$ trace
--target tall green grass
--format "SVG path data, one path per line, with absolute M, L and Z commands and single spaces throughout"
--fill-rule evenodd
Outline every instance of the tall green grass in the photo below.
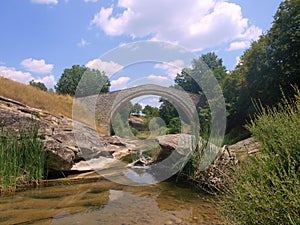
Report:
M 242 164 L 236 169 L 229 187 L 225 192 L 221 207 L 227 220 L 235 224 L 300 224 L 300 173 L 299 169 L 300 159 L 300 94 L 297 88 L 295 98 L 292 102 L 286 99 L 277 107 L 264 109 L 258 106 L 258 115 L 247 127 L 253 135 L 262 145 L 259 153 Z
M 37 183 L 42 178 L 44 171 L 44 148 L 43 144 L 38 135 L 38 126 L 34 126 L 34 127 L 14 133 L 13 131 L 6 131 L 2 128 L 0 132 L 0 194 L 4 192 L 16 190 L 17 187 L 27 185 L 33 183 Z

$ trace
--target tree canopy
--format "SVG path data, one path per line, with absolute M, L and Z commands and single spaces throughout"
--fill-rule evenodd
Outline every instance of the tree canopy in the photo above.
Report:
M 138 103 L 136 103 L 132 106 L 131 113 L 138 115 L 140 115 L 140 114 L 142 110 L 142 106 Z
M 44 83 L 40 82 L 36 82 L 33 80 L 32 79 L 29 83 L 29 85 L 39 89 L 43 91 L 47 91 L 47 88 Z
M 230 75 L 225 78 L 223 92 L 228 104 L 229 118 L 229 124 L 237 123 L 238 124 L 242 123 L 254 113 L 255 109 L 253 105 L 253 101 L 259 101 L 264 106 L 272 106 L 277 104 L 280 100 L 283 92 L 288 99 L 294 96 L 293 84 L 299 87 L 300 83 L 300 21 L 300 4 L 299 0 L 287 0 L 281 3 L 274 17 L 274 21 L 270 30 L 256 41 L 252 43 L 249 49 L 247 49 L 241 57 L 240 63 Z
M 68 94 L 72 96 L 77 95 L 75 96 L 80 97 L 87 96 L 97 94 L 109 91 L 110 83 L 108 78 L 105 73 L 98 70 L 88 68 L 84 66 L 74 65 L 73 64 L 72 68 L 65 69 L 61 77 L 58 82 L 55 86 L 56 92 L 60 94 Z

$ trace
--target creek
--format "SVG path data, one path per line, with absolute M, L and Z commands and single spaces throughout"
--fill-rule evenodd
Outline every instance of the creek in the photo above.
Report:
M 165 224 L 180 224 L 184 225 L 193 224 L 222 224 L 215 202 L 213 197 L 198 191 L 193 190 L 189 187 L 182 185 L 178 186 L 173 182 L 163 182 L 146 186 L 129 186 L 118 184 L 100 177 L 97 178 L 77 180 L 76 182 L 66 178 L 51 182 L 13 194 L 0 197 L 0 224 L 60 224 L 67 225 L 80 224 L 91 225 L 95 224 L 106 225 L 128 225 L 139 224 L 137 225 L 150 224 L 156 225 Z

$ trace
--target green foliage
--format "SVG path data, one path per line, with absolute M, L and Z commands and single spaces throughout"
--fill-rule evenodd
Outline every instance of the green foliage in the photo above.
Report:
M 199 110 L 199 114 L 200 132 L 200 136 L 205 139 L 208 139 L 210 134 L 211 124 L 211 113 L 209 109 L 210 108 L 204 108 Z
M 187 68 L 183 69 L 180 74 L 177 74 L 177 75 L 174 81 L 175 81 L 175 87 L 179 87 L 187 91 L 198 94 L 203 94 L 201 89 L 203 88 L 199 87 L 198 83 L 204 83 L 205 81 L 205 77 L 208 70 L 212 70 L 211 71 L 217 80 L 221 83 L 226 75 L 226 69 L 223 65 L 222 59 L 219 59 L 215 53 L 211 52 L 206 54 L 201 55 L 198 59 L 194 59 L 192 62 L 192 67 L 191 69 Z
M 136 103 L 132 106 L 131 113 L 138 115 L 140 115 L 140 114 L 142 110 L 142 106 L 138 103 Z
M 12 131 L 6 131 L 6 133 L 3 129 L 0 133 L 0 193 L 7 191 L 13 191 L 19 186 L 26 185 L 34 182 L 36 183 L 42 178 L 44 170 L 44 147 L 42 142 L 38 136 L 38 126 L 33 127 L 33 128 L 21 131 L 17 135 Z
M 98 70 L 91 69 L 87 67 L 78 85 L 75 93 L 76 97 L 81 97 L 93 95 L 101 93 L 109 92 L 110 82 L 108 78 L 103 71 L 102 73 Z
M 124 120 L 120 114 L 121 113 L 117 113 L 115 117 L 113 118 L 112 122 L 112 126 L 114 134 L 115 134 L 121 137 L 128 137 L 128 134 L 132 133 L 130 131 L 129 125 L 128 127 L 127 124 L 128 124 L 127 120 Z
M 145 126 L 146 130 L 150 130 L 149 124 L 153 118 L 159 118 L 159 109 L 157 107 L 149 106 L 151 105 L 147 105 L 143 108 L 142 112 L 145 116 L 144 121 L 144 128 Z
M 32 79 L 29 83 L 29 85 L 39 89 L 43 91 L 47 91 L 47 88 L 44 83 L 40 82 L 36 82 L 33 80 Z
M 294 102 L 290 103 L 285 99 L 284 102 L 277 107 L 269 108 L 264 108 L 258 107 L 259 112 L 256 118 L 247 127 L 262 145 L 259 153 L 247 161 L 238 168 L 233 175 L 234 179 L 225 193 L 224 201 L 222 203 L 227 219 L 236 224 L 300 224 L 300 173 L 299 169 L 300 159 L 299 153 L 300 147 L 300 134 L 299 130 L 300 118 L 300 94 L 298 90 Z
M 159 108 L 159 117 L 163 119 L 167 126 L 168 126 L 171 120 L 176 117 L 179 117 L 179 115 L 176 109 L 172 103 L 165 99 L 161 98 L 160 97 L 160 102 L 162 103 Z
M 226 99 L 229 116 L 228 121 L 230 129 L 237 125 L 242 126 L 246 119 L 253 115 L 255 111 L 251 100 L 259 100 L 263 106 L 272 106 L 278 104 L 281 98 L 281 88 L 288 97 L 293 97 L 293 90 L 292 85 L 300 86 L 300 81 L 299 77 L 300 71 L 300 51 L 300 4 L 299 0 L 285 0 L 280 5 L 274 17 L 274 20 L 271 28 L 266 34 L 262 35 L 258 41 L 252 43 L 250 48 L 242 55 L 240 63 L 230 75 L 225 78 L 224 85 L 224 95 Z
M 131 102 L 130 101 L 125 103 L 124 103 L 120 109 L 113 115 L 111 120 L 112 130 L 112 134 L 115 134 L 121 137 L 127 137 L 132 136 L 131 128 L 129 126 L 128 120 L 131 110 L 133 106 Z
M 60 94 L 67 94 L 73 96 L 76 94 L 77 97 L 81 97 L 86 96 L 97 94 L 109 91 L 110 83 L 108 78 L 105 73 L 98 70 L 91 69 L 84 66 L 74 65 L 73 64 L 72 68 L 65 69 L 61 77 L 58 82 L 55 86 L 56 92 Z
M 146 105 L 142 111 L 143 115 L 144 113 L 146 117 L 151 118 L 155 117 L 159 117 L 159 109 L 157 107 L 153 107 L 149 105 Z
M 280 85 L 284 92 L 289 97 L 293 95 L 293 90 L 290 85 L 291 84 L 299 86 L 300 63 L 300 0 L 285 0 L 280 4 L 279 8 L 274 17 L 273 25 L 268 33 L 269 38 L 268 45 L 270 52 L 270 63 L 273 68 L 273 71 L 276 72 L 275 76 L 278 84 Z
M 168 133 L 171 134 L 181 133 L 181 121 L 179 117 L 175 117 L 171 119 L 168 126 Z
M 178 73 L 177 75 L 174 81 L 175 81 L 175 88 L 181 88 L 186 91 L 193 93 L 195 93 L 200 94 L 198 93 L 202 90 L 201 89 L 196 81 L 192 78 L 191 73 L 196 71 L 186 68 L 184 68 L 179 75 Z M 196 62 L 195 60 L 194 62 Z
M 164 122 L 161 118 L 157 117 L 152 117 L 150 121 L 148 123 L 149 130 L 151 133 L 151 138 L 153 138 L 157 136 L 161 136 L 166 134 L 167 133 L 167 129 Z

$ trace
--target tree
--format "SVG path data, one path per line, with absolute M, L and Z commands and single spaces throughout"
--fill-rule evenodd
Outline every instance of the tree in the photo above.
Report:
M 169 123 L 168 128 L 168 133 L 171 134 L 181 133 L 181 121 L 179 117 L 174 117 L 176 118 L 172 118 Z
M 249 49 L 247 49 L 241 57 L 241 61 L 234 71 L 224 79 L 224 87 L 223 91 L 227 104 L 227 112 L 229 112 L 228 122 L 229 128 L 235 125 L 242 126 L 248 118 L 255 113 L 255 109 L 253 105 L 253 101 L 259 101 L 262 106 L 273 106 L 281 101 L 282 90 L 287 98 L 293 97 L 294 93 L 292 85 L 300 86 L 300 78 L 299 80 L 300 69 L 300 4 L 299 0 L 285 0 L 280 5 L 274 17 L 274 21 L 270 30 L 256 41 L 252 43 Z
M 142 111 L 142 107 L 139 103 L 135 103 L 132 107 L 131 112 L 133 114 L 140 115 L 141 111 Z
M 220 97 L 222 94 L 220 90 L 216 84 L 217 84 L 213 78 L 213 76 L 216 78 L 220 86 L 224 88 L 224 81 L 227 75 L 226 69 L 223 65 L 223 61 L 213 52 L 201 55 L 198 59 L 193 59 L 191 68 L 186 68 L 181 71 L 181 73 L 176 75 L 175 82 L 176 83 L 175 87 L 185 89 L 183 90 L 202 95 L 207 97 L 205 104 L 201 106 L 201 109 L 199 109 L 199 120 L 201 128 L 200 132 L 202 136 L 204 135 L 208 135 L 210 131 L 210 126 L 212 117 L 211 113 L 214 113 L 215 118 L 218 118 L 218 114 L 222 112 L 222 107 L 219 107 Z M 210 93 L 209 97 L 206 96 L 202 89 L 204 86 Z M 213 112 L 210 112 L 209 105 L 214 107 Z M 202 88 L 198 85 L 201 84 Z M 176 118 L 175 114 L 173 117 Z M 162 107 L 164 106 L 164 101 Z M 168 118 L 168 122 L 170 121 Z
M 193 93 L 202 94 L 202 89 L 199 85 L 198 83 L 205 83 L 205 74 L 206 76 L 209 68 L 219 83 L 222 83 L 226 75 L 226 69 L 223 65 L 222 59 L 218 58 L 216 54 L 213 52 L 205 54 L 201 55 L 198 59 L 194 59 L 192 62 L 192 67 L 190 68 L 184 68 L 181 72 L 181 73 L 177 75 L 174 81 L 175 81 L 175 87 L 179 87 L 185 90 Z
M 214 52 L 209 52 L 211 53 L 203 54 L 200 59 L 203 60 L 203 61 L 213 73 L 218 82 L 222 83 L 224 79 L 227 74 L 226 72 L 226 68 L 223 64 L 223 60 L 217 56 Z
M 109 91 L 110 83 L 108 78 L 105 73 L 98 70 L 88 68 L 84 66 L 74 65 L 73 64 L 72 68 L 65 69 L 61 77 L 58 82 L 55 86 L 56 92 L 60 94 L 68 94 L 72 96 L 77 95 L 75 96 L 80 97 L 97 94 Z
M 272 69 L 273 74 L 277 90 L 279 89 L 279 84 L 286 96 L 291 97 L 294 95 L 294 91 L 290 84 L 300 86 L 300 78 L 299 80 L 300 72 L 300 4 L 300 0 L 284 0 L 280 5 L 274 17 L 273 25 L 268 33 L 268 50 L 270 53 L 269 64 Z M 281 97 L 280 90 L 277 95 L 274 103 L 279 102 Z
M 144 113 L 147 119 L 148 118 L 159 117 L 159 109 L 157 107 L 149 106 L 151 105 L 146 105 L 142 111 L 143 115 Z
M 171 103 L 167 100 L 163 98 L 160 98 L 160 102 L 162 102 L 162 103 L 159 108 L 159 117 L 163 119 L 167 126 L 168 126 L 171 120 L 176 117 L 179 117 L 179 115 L 176 109 L 172 103 Z
M 36 82 L 33 80 L 32 79 L 29 83 L 29 85 L 39 89 L 43 91 L 47 91 L 47 88 L 44 83 L 40 82 Z

